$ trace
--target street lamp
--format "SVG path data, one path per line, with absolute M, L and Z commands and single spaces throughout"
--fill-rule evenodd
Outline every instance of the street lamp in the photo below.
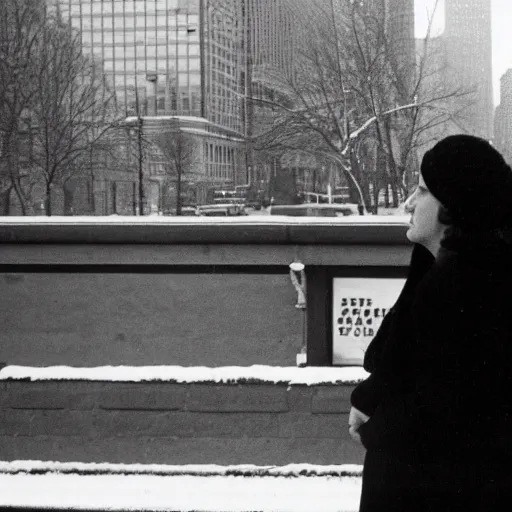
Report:
M 144 204 L 145 200 L 144 196 L 143 169 L 143 119 L 140 113 L 140 107 L 137 83 L 135 81 L 135 97 L 137 121 L 136 120 L 137 142 L 138 180 L 138 211 L 139 215 L 144 215 Z
M 157 78 L 158 78 L 156 73 L 148 73 L 146 76 L 146 80 L 152 84 L 153 102 L 152 111 L 151 113 L 156 116 L 157 114 Z

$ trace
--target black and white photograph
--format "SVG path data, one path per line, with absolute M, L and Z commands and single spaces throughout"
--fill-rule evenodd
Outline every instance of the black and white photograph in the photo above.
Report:
M 0 0 L 0 510 L 15 512 L 502 512 L 512 508 L 512 0 Z

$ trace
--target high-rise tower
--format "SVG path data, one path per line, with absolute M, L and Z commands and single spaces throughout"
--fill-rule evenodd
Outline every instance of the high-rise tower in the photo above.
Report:
M 497 149 L 502 153 L 509 164 L 512 164 L 512 69 L 508 69 L 502 76 L 500 80 L 500 95 L 501 101 L 495 112 L 494 135 L 494 143 Z
M 414 22 L 414 0 L 386 0 L 386 16 L 387 20 L 386 27 L 387 32 L 390 36 L 390 43 L 398 69 L 397 70 L 403 79 L 404 84 L 409 90 L 402 93 L 407 94 L 414 83 L 416 58 L 415 53 Z
M 192 170 L 194 184 L 201 183 L 201 196 L 206 197 L 206 187 L 232 186 L 242 180 L 241 171 L 244 160 L 244 80 L 246 53 L 244 46 L 244 23 L 240 1 L 232 0 L 46 0 L 50 5 L 57 6 L 64 21 L 79 31 L 83 48 L 102 67 L 109 84 L 115 92 L 119 111 L 129 118 L 144 117 L 145 133 L 154 133 L 174 129 L 190 134 L 197 142 L 197 162 Z
M 463 108 L 462 115 L 462 123 L 469 133 L 489 139 L 492 137 L 493 117 L 492 66 L 491 19 L 491 0 L 445 0 L 445 30 L 444 37 L 446 44 L 449 83 L 454 86 L 474 91 L 470 98 L 464 97 L 454 100 L 454 107 Z

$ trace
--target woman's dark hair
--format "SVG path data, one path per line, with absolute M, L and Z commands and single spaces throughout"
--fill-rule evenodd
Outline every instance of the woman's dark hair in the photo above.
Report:
M 440 207 L 438 214 L 438 219 L 441 224 L 449 226 L 453 225 L 453 220 L 452 216 L 447 208 L 441 204 Z
M 451 251 L 460 249 L 464 247 L 468 248 L 472 247 L 474 248 L 483 243 L 485 247 L 498 249 L 512 251 L 512 226 L 505 226 L 483 231 L 469 232 L 455 223 L 449 210 L 444 205 L 440 205 L 438 215 L 438 219 L 440 223 L 447 226 L 444 236 L 441 242 L 441 247 L 446 250 Z

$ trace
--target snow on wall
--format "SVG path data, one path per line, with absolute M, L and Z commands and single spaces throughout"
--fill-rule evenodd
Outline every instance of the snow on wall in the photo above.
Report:
M 330 465 L 317 465 L 305 463 L 280 466 L 262 466 L 247 464 L 225 466 L 213 464 L 194 464 L 176 465 L 154 464 L 123 464 L 66 462 L 31 460 L 18 460 L 14 461 L 0 461 L 0 474 L 16 474 L 20 473 L 37 474 L 53 473 L 66 474 L 78 474 L 85 475 L 94 474 L 98 475 L 105 474 L 134 475 L 160 475 L 219 476 L 264 476 L 287 477 L 312 476 L 335 476 L 342 477 L 346 476 L 359 477 L 362 473 L 362 465 L 352 464 Z
M 0 370 L 0 380 L 26 380 L 33 381 L 56 380 L 72 380 L 134 382 L 161 381 L 183 383 L 267 383 L 295 385 L 347 385 L 356 384 L 366 378 L 369 374 L 361 367 L 279 367 L 263 365 L 220 367 L 145 366 L 105 366 L 88 368 L 63 366 L 33 367 L 10 365 Z
M 408 225 L 409 217 L 403 215 L 397 216 L 381 215 L 375 216 L 319 217 L 301 217 L 258 215 L 254 215 L 230 217 L 197 217 L 191 216 L 179 217 L 153 215 L 145 216 L 122 216 L 114 214 L 109 216 L 37 216 L 33 217 L 15 216 L 3 217 L 0 222 L 4 226 L 18 226 L 39 224 L 44 225 L 82 225 L 147 225 L 158 224 L 171 225 L 194 224 L 219 224 L 242 225 L 258 224 L 297 225 L 311 224 L 318 225 L 338 225 L 342 224 L 357 225 Z

